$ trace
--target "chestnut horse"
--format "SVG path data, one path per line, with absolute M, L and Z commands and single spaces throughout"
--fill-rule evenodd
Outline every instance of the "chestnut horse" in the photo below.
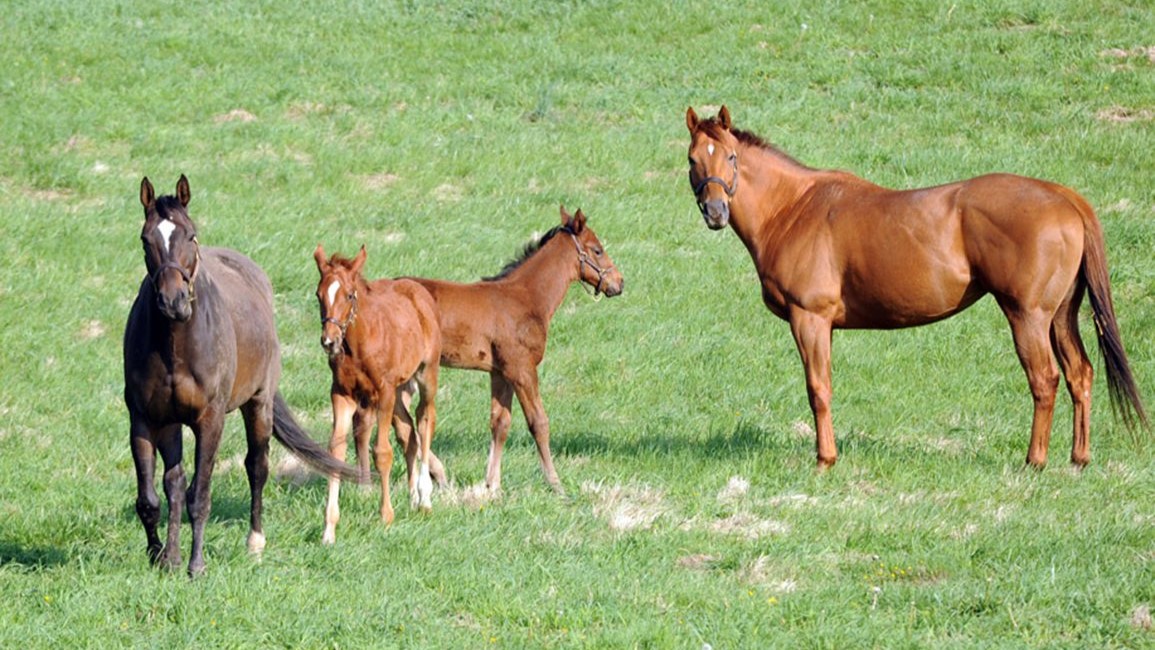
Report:
M 435 404 L 441 343 L 436 302 L 420 284 L 411 281 L 383 279 L 367 282 L 360 273 L 367 256 L 364 246 L 353 260 L 336 255 L 327 260 L 320 243 L 313 253 L 320 275 L 317 292 L 322 322 L 321 344 L 327 353 L 332 374 L 331 392 L 333 423 L 330 451 L 337 460 L 344 460 L 347 448 L 347 434 L 352 425 L 357 458 L 362 480 L 368 480 L 369 439 L 375 423 L 380 423 L 375 451 L 375 463 L 381 479 L 380 516 L 387 526 L 395 519 L 390 496 L 390 475 L 394 454 L 387 434 L 390 421 L 405 454 L 411 507 L 431 511 L 431 446 L 436 420 Z M 330 477 L 322 543 L 335 543 L 335 529 L 340 516 L 338 500 L 340 477 Z M 416 384 L 421 397 L 417 410 L 417 441 L 412 441 L 413 423 L 401 393 L 411 382 Z
M 540 394 L 537 368 L 544 357 L 550 320 L 574 281 L 585 282 L 596 295 L 617 296 L 622 292 L 623 279 L 580 209 L 572 216 L 562 206 L 560 223 L 527 247 L 522 255 L 493 277 L 469 284 L 413 277 L 431 293 L 439 306 L 442 337 L 441 364 L 449 367 L 479 370 L 490 373 L 492 439 L 486 474 L 486 486 L 493 491 L 500 489 L 502 453 L 511 423 L 512 396 L 516 394 L 536 445 L 545 479 L 555 490 L 562 490 L 551 456 L 549 423 Z
M 1083 468 L 1090 460 L 1089 442 L 1092 369 L 1078 331 L 1078 311 L 1085 292 L 1089 295 L 1113 406 L 1129 429 L 1148 421 L 1124 351 L 1112 304 L 1103 232 L 1089 203 L 1071 189 L 1050 182 L 1006 174 L 993 174 L 931 188 L 901 191 L 883 188 L 846 172 L 811 169 L 752 134 L 734 128 L 725 105 L 715 118 L 700 120 L 691 107 L 685 114 L 690 137 L 688 179 L 707 227 L 717 230 L 730 225 L 749 251 L 760 278 L 764 303 L 777 316 L 788 321 L 803 363 L 817 437 L 817 459 L 820 469 L 834 464 L 837 454 L 831 416 L 831 329 L 887 329 L 922 325 L 953 316 L 987 294 L 992 294 L 1008 320 L 1035 404 L 1027 463 L 1041 468 L 1046 462 L 1059 373 L 1055 366 L 1056 356 L 1074 406 L 1072 464 Z
M 277 388 L 281 372 L 280 351 L 274 324 L 272 290 L 266 275 L 249 259 L 234 251 L 199 246 L 196 228 L 186 212 L 191 195 L 187 178 L 181 175 L 174 196 L 156 197 L 152 184 L 144 177 L 139 193 L 146 217 L 141 233 L 148 276 L 142 282 L 128 319 L 124 337 L 124 397 L 130 419 L 130 438 L 137 479 L 136 510 L 146 532 L 149 560 L 171 570 L 181 563 L 179 536 L 182 512 L 187 502 L 193 533 L 189 575 L 204 572 L 203 539 L 211 504 L 210 483 L 226 413 L 239 408 L 244 418 L 248 447 L 245 463 L 251 491 L 249 550 L 258 554 L 266 545 L 261 523 L 263 488 L 268 475 L 268 448 L 270 433 L 311 467 L 325 474 L 356 476 L 354 469 L 333 459 L 297 425 Z M 157 532 L 161 509 L 154 484 L 155 460 L 158 451 L 164 463 L 163 485 L 169 506 L 167 540 L 162 548 Z M 182 425 L 190 428 L 196 440 L 195 471 L 188 493 L 182 463 Z

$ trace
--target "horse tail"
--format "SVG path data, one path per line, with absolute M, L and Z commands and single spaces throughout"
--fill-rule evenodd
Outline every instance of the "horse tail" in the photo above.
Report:
M 279 391 L 274 398 L 273 421 L 273 436 L 297 457 L 303 461 L 314 471 L 332 477 L 337 477 L 356 481 L 361 478 L 357 469 L 335 458 L 312 438 L 295 420 L 287 404 Z
M 1087 288 L 1094 319 L 1099 348 L 1105 363 L 1109 393 L 1113 412 L 1122 419 L 1128 430 L 1135 431 L 1137 424 L 1149 429 L 1149 421 L 1125 353 L 1113 305 L 1110 286 L 1105 243 L 1102 227 L 1089 203 L 1073 191 L 1063 187 L 1065 195 L 1074 205 L 1082 217 L 1084 224 L 1084 251 L 1080 272 Z

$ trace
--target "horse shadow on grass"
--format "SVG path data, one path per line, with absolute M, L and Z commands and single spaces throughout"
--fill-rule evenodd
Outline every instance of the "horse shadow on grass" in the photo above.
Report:
M 788 431 L 774 429 L 748 422 L 741 422 L 732 429 L 677 435 L 666 432 L 658 434 L 645 434 L 627 439 L 585 430 L 560 432 L 551 438 L 551 446 L 555 454 L 577 456 L 587 455 L 600 456 L 635 456 L 639 457 L 672 456 L 706 457 L 719 460 L 746 458 L 752 455 L 796 454 L 802 445 L 798 436 Z
M 28 545 L 10 540 L 0 540 L 0 567 L 17 566 L 33 570 L 40 570 L 66 564 L 69 559 L 68 554 L 63 550 L 56 547 L 40 545 Z

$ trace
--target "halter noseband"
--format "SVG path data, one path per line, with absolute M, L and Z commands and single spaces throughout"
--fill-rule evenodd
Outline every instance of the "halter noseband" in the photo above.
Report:
M 738 187 L 739 175 L 737 160 L 735 155 L 730 161 L 733 171 L 733 179 L 730 184 L 720 177 L 716 176 L 709 176 L 698 183 L 694 190 L 696 196 L 700 196 L 702 192 L 708 184 L 713 183 L 720 185 L 724 190 L 729 198 L 733 198 Z M 703 202 L 699 201 L 700 206 Z
M 601 287 L 603 283 L 605 276 L 610 269 L 604 269 L 598 265 L 582 246 L 573 232 L 567 228 L 566 230 L 571 237 L 575 245 L 579 259 L 579 279 L 583 267 L 587 265 L 597 273 L 598 277 L 598 281 L 594 288 L 593 296 L 599 296 L 602 292 Z M 583 287 L 587 286 L 583 283 Z
M 165 261 L 149 276 L 154 289 L 159 292 L 158 285 L 158 278 L 165 271 L 169 269 L 174 269 L 178 271 L 188 286 L 189 302 L 191 303 L 196 302 L 195 281 L 199 272 L 201 260 L 199 242 L 194 235 L 192 241 L 196 247 L 196 251 L 194 263 L 195 265 L 191 273 L 182 266 L 171 260 Z
M 342 338 L 345 339 L 347 330 L 353 323 L 357 315 L 358 308 L 357 293 L 354 291 L 350 298 L 351 307 L 346 317 L 343 322 L 331 317 L 322 317 L 322 327 L 327 323 L 331 323 L 335 325 L 339 328 Z

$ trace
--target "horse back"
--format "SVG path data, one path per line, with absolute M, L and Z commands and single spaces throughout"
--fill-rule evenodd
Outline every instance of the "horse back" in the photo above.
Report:
M 441 334 L 437 303 L 429 292 L 420 283 L 407 279 L 381 279 L 369 283 L 369 290 L 361 300 L 356 325 L 348 330 L 347 336 L 358 353 L 359 362 L 367 367 L 375 381 L 383 381 L 397 385 L 407 380 L 423 365 L 438 365 L 441 351 Z
M 437 303 L 442 341 L 441 362 L 446 366 L 491 372 L 502 361 L 496 357 L 504 350 L 520 349 L 529 346 L 540 348 L 534 366 L 543 354 L 548 319 L 535 319 L 529 307 L 534 303 L 530 296 L 522 294 L 518 286 L 508 281 L 488 281 L 473 283 L 462 283 L 422 278 L 411 278 L 428 290 Z M 539 338 L 540 345 L 532 346 Z

